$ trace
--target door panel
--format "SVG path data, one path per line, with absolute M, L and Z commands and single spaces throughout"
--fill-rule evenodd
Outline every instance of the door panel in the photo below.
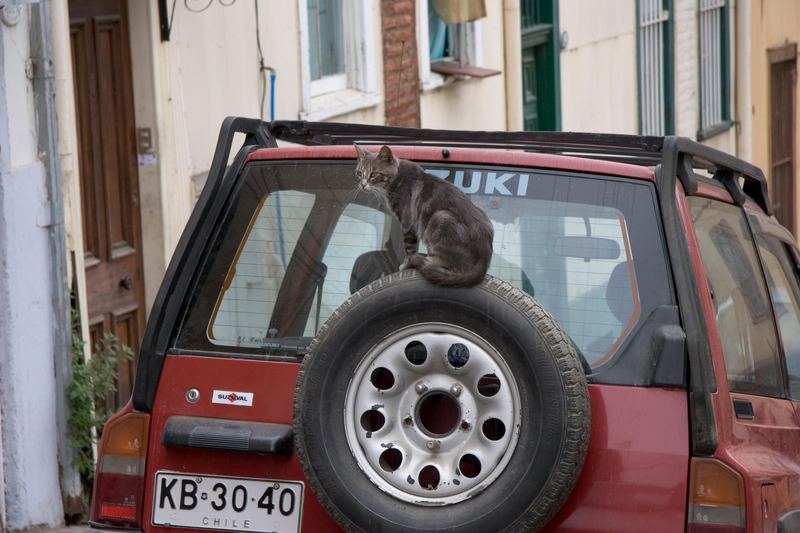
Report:
M 575 488 L 558 514 L 545 528 L 545 532 L 598 532 L 631 533 L 645 531 L 650 533 L 684 531 L 686 516 L 686 497 L 689 462 L 688 406 L 686 391 L 650 388 L 602 385 L 590 385 L 592 424 L 586 461 Z
M 557 3 L 553 0 L 525 0 L 520 3 L 521 23 L 523 111 L 523 126 L 525 130 L 556 130 L 560 128 L 558 51 L 556 42 L 558 33 L 557 22 Z
M 770 143 L 771 197 L 776 217 L 782 225 L 794 232 L 795 226 L 795 212 L 793 207 L 795 196 L 795 170 L 794 156 L 795 134 L 795 99 L 796 75 L 796 58 L 770 63 Z
M 745 216 L 744 210 L 723 202 L 697 197 L 688 197 L 688 201 L 714 308 L 714 315 L 710 316 L 709 337 L 720 337 L 721 345 L 712 344 L 717 360 L 724 360 L 724 372 L 716 374 L 732 392 L 719 393 L 718 427 L 720 442 L 715 455 L 736 469 L 744 478 L 748 531 L 774 531 L 774 519 L 786 512 L 800 507 L 800 465 L 798 461 L 800 430 L 793 403 L 789 400 L 784 352 L 775 317 L 794 310 L 778 305 L 777 295 L 784 293 L 773 284 L 779 279 L 762 268 L 773 268 L 778 263 L 766 259 L 761 232 L 769 230 L 758 221 L 774 225 L 767 217 Z
M 753 410 L 753 419 L 737 418 L 731 406 L 733 426 L 729 443 L 717 453 L 730 464 L 734 464 L 744 477 L 747 501 L 748 531 L 775 532 L 775 520 L 788 511 L 800 509 L 800 463 L 798 459 L 800 436 L 800 427 L 795 412 L 796 406 L 788 400 L 732 393 L 731 398 L 750 402 Z
M 69 0 L 71 40 L 78 128 L 79 159 L 88 309 L 92 348 L 108 333 L 113 333 L 137 354 L 144 321 L 144 303 L 136 148 L 135 143 L 129 41 L 127 27 L 126 4 L 120 0 Z M 135 362 L 120 357 L 118 390 L 115 398 L 110 399 L 111 407 L 120 407 L 131 395 Z
M 112 312 L 112 317 L 115 333 L 119 339 L 120 343 L 127 346 L 138 346 L 142 333 L 139 324 L 139 305 L 133 305 L 126 309 L 120 309 Z M 124 405 L 130 397 L 133 385 L 133 378 L 135 370 L 134 360 L 126 358 L 122 358 L 118 363 L 118 388 L 116 398 L 116 405 Z
M 304 476 L 296 454 L 286 455 L 180 447 L 169 447 L 162 444 L 162 436 L 167 420 L 174 416 L 187 416 L 250 422 L 261 422 L 292 425 L 292 400 L 300 364 L 245 360 L 222 357 L 202 357 L 169 355 L 165 359 L 151 418 L 148 446 L 143 525 L 151 531 L 156 472 L 161 471 L 261 479 L 301 481 L 305 483 L 302 510 L 301 531 L 322 533 L 340 530 L 318 502 Z M 252 406 L 211 402 L 214 390 L 242 393 L 252 393 Z M 199 390 L 199 399 L 193 403 L 187 400 L 186 392 L 191 389 Z M 187 531 L 183 529 L 153 527 L 153 531 Z
M 532 47 L 523 49 L 522 56 L 523 65 L 522 69 L 523 81 L 523 101 L 524 129 L 530 131 L 539 130 L 537 89 L 536 78 L 535 47 Z

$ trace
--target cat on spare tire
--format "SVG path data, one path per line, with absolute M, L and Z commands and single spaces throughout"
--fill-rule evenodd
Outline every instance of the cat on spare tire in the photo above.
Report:
M 489 267 L 492 256 L 493 228 L 487 214 L 454 185 L 427 173 L 416 163 L 396 158 L 388 146 L 384 146 L 375 155 L 355 145 L 358 156 L 356 171 L 359 188 L 379 194 L 399 220 L 404 234 L 405 259 L 399 268 L 403 270 L 410 267 L 418 270 L 427 281 L 438 285 L 456 287 L 472 287 L 482 282 Z M 419 239 L 427 246 L 427 257 L 416 252 Z

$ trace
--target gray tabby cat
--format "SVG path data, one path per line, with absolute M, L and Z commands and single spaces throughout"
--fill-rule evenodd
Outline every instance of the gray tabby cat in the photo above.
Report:
M 478 285 L 484 278 L 492 258 L 493 228 L 489 219 L 482 209 L 471 202 L 463 192 L 452 184 L 427 173 L 418 164 L 396 158 L 389 147 L 383 146 L 377 154 L 372 154 L 356 146 L 358 157 L 356 172 L 361 190 L 378 192 L 399 220 L 404 233 L 405 259 L 399 269 L 416 268 L 430 283 L 454 287 L 466 287 Z M 429 255 L 423 256 L 417 253 L 418 238 L 426 244 Z

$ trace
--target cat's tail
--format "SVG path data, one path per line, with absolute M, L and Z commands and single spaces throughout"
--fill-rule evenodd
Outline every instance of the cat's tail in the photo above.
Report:
M 464 270 L 457 270 L 446 267 L 438 257 L 417 255 L 411 256 L 409 265 L 419 271 L 424 278 L 431 283 L 442 286 L 453 287 L 471 287 L 480 284 L 484 278 L 487 270 L 480 265 L 471 265 L 471 268 Z

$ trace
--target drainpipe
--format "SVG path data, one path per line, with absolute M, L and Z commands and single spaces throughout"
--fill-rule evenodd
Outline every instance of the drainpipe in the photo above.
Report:
M 737 138 L 737 156 L 747 161 L 752 161 L 753 154 L 752 149 L 752 130 L 753 116 L 751 111 L 752 107 L 751 53 L 751 1 L 737 1 L 734 7 L 735 12 L 736 36 L 736 77 L 739 81 L 736 93 L 735 117 Z
M 511 131 L 519 131 L 523 129 L 522 67 L 521 40 L 521 23 L 520 0 L 503 0 L 503 21 L 505 57 L 506 121 L 506 130 Z
M 87 360 L 90 356 L 88 314 L 84 256 L 84 238 L 83 233 L 77 143 L 77 126 L 73 79 L 69 14 L 67 0 L 51 0 L 52 41 L 53 45 L 53 68 L 56 97 L 56 114 L 58 118 L 58 139 L 61 180 L 64 203 L 64 219 L 68 258 L 68 277 L 74 285 L 72 291 L 76 298 L 80 318 L 81 336 L 84 343 L 84 355 Z
M 61 488 L 65 511 L 71 514 L 82 509 L 79 475 L 75 466 L 73 451 L 69 443 L 67 421 L 69 414 L 66 386 L 72 379 L 71 346 L 71 330 L 67 258 L 60 165 L 58 154 L 58 128 L 55 95 L 55 81 L 53 73 L 53 55 L 50 10 L 50 2 L 41 2 L 30 6 L 30 56 L 35 104 L 39 155 L 45 167 L 50 219 L 47 225 L 50 243 L 51 303 L 53 314 L 53 328 L 54 368 L 56 387 L 56 412 Z

